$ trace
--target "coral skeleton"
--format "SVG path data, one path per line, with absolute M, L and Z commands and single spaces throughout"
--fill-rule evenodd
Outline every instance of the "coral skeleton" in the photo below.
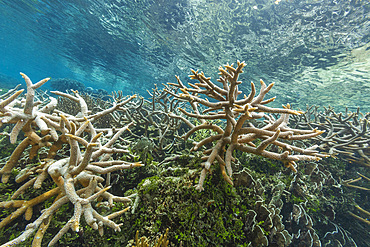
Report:
M 220 166 L 223 177 L 228 183 L 232 184 L 232 163 L 234 150 L 260 155 L 271 159 L 280 160 L 295 173 L 297 167 L 296 162 L 300 160 L 319 160 L 327 155 L 320 154 L 315 150 L 316 145 L 305 149 L 289 144 L 288 141 L 309 139 L 324 133 L 316 129 L 310 130 L 295 129 L 288 127 L 289 115 L 298 115 L 303 112 L 291 110 L 289 104 L 280 108 L 274 108 L 265 106 L 276 98 L 264 99 L 274 84 L 267 85 L 260 79 L 261 89 L 257 96 L 255 85 L 252 81 L 250 96 L 239 97 L 242 93 L 239 89 L 241 82 L 237 80 L 246 63 L 238 61 L 235 67 L 229 64 L 219 68 L 220 74 L 218 81 L 222 84 L 221 88 L 202 72 L 192 70 L 192 74 L 188 77 L 199 81 L 194 84 L 189 83 L 190 87 L 186 87 L 177 76 L 177 83 L 168 83 L 180 89 L 183 93 L 177 94 L 167 91 L 179 99 L 188 101 L 192 110 L 179 109 L 185 116 L 197 119 L 201 124 L 194 124 L 183 116 L 172 113 L 172 117 L 181 119 L 192 129 L 184 135 L 184 139 L 188 139 L 194 132 L 205 129 L 212 130 L 214 134 L 194 144 L 192 150 L 196 151 L 211 144 L 215 143 L 212 147 L 205 150 L 203 158 L 204 162 L 199 182 L 196 187 L 199 191 L 203 191 L 203 182 L 213 163 L 217 162 Z M 261 128 L 253 125 L 251 120 L 264 119 L 265 125 Z M 270 145 L 276 146 L 283 151 L 281 152 L 267 150 Z M 222 121 L 226 127 L 222 127 L 211 122 L 217 119 Z M 277 120 L 272 114 L 281 114 Z
M 106 200 L 111 207 L 116 202 L 130 202 L 131 198 L 116 196 L 108 192 L 110 185 L 104 182 L 103 174 L 108 174 L 115 171 L 143 166 L 139 163 L 112 159 L 113 154 L 128 153 L 126 149 L 116 148 L 115 144 L 121 134 L 128 130 L 134 124 L 130 123 L 120 128 L 111 129 L 111 136 L 93 126 L 94 121 L 120 108 L 137 96 L 132 96 L 123 101 L 97 113 L 91 114 L 84 99 L 75 90 L 73 95 L 55 91 L 53 93 L 78 103 L 80 112 L 76 116 L 56 110 L 57 98 L 50 97 L 46 103 L 36 101 L 35 90 L 48 81 L 49 77 L 34 84 L 25 74 L 21 73 L 27 84 L 27 92 L 25 97 L 21 98 L 22 90 L 14 91 L 0 101 L 0 125 L 15 124 L 10 134 L 10 143 L 16 143 L 19 133 L 23 131 L 25 137 L 17 146 L 6 163 L 0 171 L 2 182 L 7 184 L 14 168 L 19 165 L 21 157 L 28 154 L 29 161 L 40 155 L 40 150 L 46 150 L 45 159 L 35 165 L 23 168 L 16 178 L 16 183 L 24 183 L 12 196 L 10 201 L 0 202 L 0 207 L 9 208 L 15 208 L 14 212 L 0 222 L 0 228 L 4 227 L 22 215 L 29 221 L 33 215 L 33 207 L 47 200 L 54 198 L 51 205 L 43 210 L 36 220 L 28 224 L 24 232 L 16 238 L 0 246 L 2 247 L 15 245 L 24 241 L 35 233 L 32 246 L 41 246 L 42 239 L 54 214 L 61 206 L 70 202 L 74 208 L 72 217 L 49 243 L 49 247 L 55 244 L 70 229 L 76 232 L 80 232 L 80 221 L 82 216 L 89 226 L 103 235 L 103 227 L 108 226 L 116 231 L 120 231 L 120 225 L 112 221 L 128 210 L 129 208 L 107 215 L 100 214 L 94 204 L 98 201 Z M 40 189 L 43 183 L 49 176 L 55 184 L 55 187 L 30 200 L 22 200 L 16 199 L 29 188 Z M 64 158 L 57 153 L 65 146 L 69 148 L 68 156 Z

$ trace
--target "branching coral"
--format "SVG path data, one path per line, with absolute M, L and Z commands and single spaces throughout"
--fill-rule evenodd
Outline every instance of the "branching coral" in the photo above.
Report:
M 185 104 L 162 89 L 159 89 L 155 84 L 155 88 L 148 92 L 151 97 L 148 100 L 140 96 L 121 107 L 117 108 L 114 112 L 101 118 L 96 122 L 95 126 L 102 128 L 121 126 L 131 123 L 135 123 L 130 132 L 120 138 L 121 142 L 136 145 L 143 139 L 148 140 L 156 156 L 161 156 L 162 159 L 166 153 L 173 152 L 181 142 L 177 142 L 178 138 L 177 132 L 182 124 L 181 120 L 169 117 L 171 113 L 176 112 L 179 104 Z M 124 96 L 120 90 L 104 97 L 105 99 L 86 94 L 81 95 L 88 107 L 93 113 L 118 105 L 123 101 L 127 100 L 127 96 Z M 76 111 L 76 103 L 64 98 L 58 98 L 58 108 L 60 105 L 64 109 L 72 110 Z M 166 89 L 175 94 L 178 89 L 165 85 Z
M 326 132 L 325 136 L 317 136 L 316 138 L 320 144 L 319 148 L 331 155 L 341 155 L 351 162 L 355 162 L 364 166 L 370 167 L 370 149 L 369 144 L 370 136 L 369 125 L 370 113 L 362 114 L 359 110 L 352 112 L 347 109 L 345 113 L 336 113 L 332 107 L 324 107 L 324 111 L 319 111 L 317 106 L 312 106 L 307 108 L 306 113 L 294 118 L 293 122 L 301 128 L 310 129 L 317 128 L 321 130 L 325 130 Z
M 172 95 L 177 93 L 177 88 L 172 87 L 165 85 L 165 90 L 161 90 L 155 85 L 151 92 L 147 91 L 151 97 L 149 100 L 139 97 L 136 102 L 132 102 L 126 107 L 125 118 L 130 120 L 136 123 L 135 127 L 132 132 L 134 137 L 137 139 L 144 137 L 148 139 L 153 147 L 154 150 L 157 155 L 162 155 L 171 152 L 177 148 L 178 131 L 182 123 L 182 121 L 178 119 L 169 117 L 170 115 L 177 111 L 178 106 L 184 103 L 172 96 Z
M 22 130 L 25 134 L 25 138 L 16 148 L 5 165 L 0 171 L 3 183 L 7 183 L 13 170 L 17 165 L 19 160 L 28 147 L 31 146 L 28 153 L 29 160 L 33 159 L 42 147 L 47 149 L 47 159 L 36 166 L 24 168 L 16 178 L 16 182 L 22 182 L 28 179 L 12 196 L 10 201 L 0 202 L 0 207 L 17 209 L 0 222 L 0 228 L 5 226 L 24 213 L 26 220 L 31 220 L 34 206 L 54 197 L 54 201 L 50 207 L 44 209 L 39 217 L 33 222 L 28 224 L 24 232 L 18 237 L 2 245 L 2 247 L 15 245 L 27 239 L 36 231 L 33 246 L 40 246 L 42 238 L 54 213 L 64 204 L 71 202 L 74 207 L 74 215 L 54 237 L 50 242 L 49 246 L 55 244 L 70 229 L 78 233 L 80 226 L 80 220 L 83 215 L 86 223 L 102 235 L 104 225 L 112 228 L 116 231 L 120 231 L 120 225 L 111 220 L 128 210 L 127 208 L 106 216 L 101 215 L 94 206 L 96 200 L 107 200 L 112 207 L 115 202 L 126 202 L 131 200 L 126 197 L 120 197 L 107 192 L 110 188 L 109 184 L 103 184 L 104 179 L 101 175 L 124 169 L 141 166 L 141 164 L 111 159 L 112 154 L 125 153 L 129 151 L 114 146 L 120 135 L 127 130 L 132 124 L 109 130 L 115 134 L 109 135 L 93 126 L 93 122 L 123 106 L 136 96 L 133 96 L 107 109 L 91 114 L 84 99 L 76 92 L 72 95 L 57 91 L 53 93 L 78 103 L 80 111 L 76 116 L 63 112 L 54 110 L 56 106 L 57 100 L 51 96 L 46 104 L 35 101 L 35 90 L 49 80 L 47 78 L 35 84 L 23 73 L 22 75 L 27 85 L 27 93 L 25 98 L 18 100 L 23 90 L 17 91 L 0 102 L 1 124 L 15 123 L 9 138 L 13 144 Z M 49 176 L 55 183 L 56 187 L 30 200 L 18 200 L 17 198 L 29 188 L 39 189 Z M 57 152 L 64 146 L 69 146 L 69 155 L 65 158 L 57 158 Z
M 179 94 L 169 93 L 178 98 L 189 102 L 193 112 L 179 109 L 186 116 L 200 120 L 201 124 L 195 125 L 182 116 L 173 114 L 172 117 L 182 119 L 192 129 L 184 135 L 185 140 L 196 131 L 206 129 L 213 130 L 216 134 L 210 136 L 197 143 L 194 143 L 193 152 L 211 143 L 216 143 L 212 147 L 204 151 L 204 161 L 199 183 L 196 187 L 199 191 L 203 190 L 203 184 L 206 174 L 215 160 L 219 163 L 224 179 L 231 184 L 233 154 L 234 150 L 238 150 L 282 161 L 291 170 L 296 171 L 296 161 L 303 160 L 318 160 L 325 156 L 315 151 L 316 146 L 305 149 L 296 147 L 280 140 L 301 140 L 310 138 L 320 135 L 323 131 L 313 130 L 301 130 L 288 127 L 289 114 L 299 115 L 300 111 L 291 110 L 289 105 L 279 108 L 265 106 L 276 98 L 264 99 L 274 84 L 267 85 L 261 80 L 260 94 L 256 95 L 256 88 L 252 81 L 251 86 L 251 92 L 248 97 L 239 98 L 242 92 L 238 88 L 242 82 L 237 80 L 246 63 L 238 61 L 235 67 L 231 64 L 219 69 L 221 88 L 200 72 L 192 70 L 191 79 L 199 80 L 196 84 L 189 84 L 190 88 L 186 87 L 177 76 L 177 83 L 168 83 L 178 88 L 183 92 Z M 249 120 L 265 118 L 265 126 L 261 128 L 255 127 Z M 208 121 L 214 119 L 223 119 L 226 125 L 223 129 L 219 125 L 210 124 Z M 268 145 L 274 145 L 280 148 L 283 152 L 274 152 L 267 149 Z M 278 119 L 273 118 L 272 113 L 281 115 Z M 201 113 L 200 105 L 206 108 Z M 207 96 L 202 99 L 201 95 Z
M 342 157 L 351 163 L 360 165 L 364 167 L 368 170 L 370 167 L 370 136 L 369 125 L 370 113 L 362 114 L 358 107 L 357 111 L 352 112 L 346 109 L 345 113 L 336 113 L 332 107 L 324 107 L 324 111 L 319 111 L 317 106 L 307 107 L 307 111 L 303 114 L 294 118 L 293 122 L 297 126 L 308 129 L 318 128 L 327 131 L 325 135 L 316 137 L 313 139 L 319 143 L 319 149 L 326 152 L 332 156 Z M 358 172 L 359 177 L 355 179 L 350 179 L 342 180 L 341 184 L 345 186 L 365 191 L 369 191 L 370 189 L 363 185 L 362 186 L 353 184 L 360 181 L 367 182 L 370 180 L 368 177 Z M 348 213 L 365 224 L 370 224 L 370 222 L 365 218 L 369 215 L 368 211 L 356 205 L 355 209 L 365 216 L 362 217 L 351 212 Z

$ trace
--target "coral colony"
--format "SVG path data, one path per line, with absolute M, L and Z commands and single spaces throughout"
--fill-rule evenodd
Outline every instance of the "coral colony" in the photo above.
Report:
M 188 124 L 191 129 L 184 137 L 186 139 L 197 130 L 208 129 L 214 130 L 215 134 L 199 142 L 194 144 L 193 150 L 195 151 L 204 146 L 210 143 L 215 142 L 214 146 L 204 152 L 203 160 L 205 160 L 197 188 L 199 191 L 203 190 L 203 183 L 207 172 L 209 171 L 212 164 L 217 161 L 221 168 L 224 179 L 231 184 L 233 154 L 234 150 L 238 150 L 259 155 L 284 162 L 285 166 L 296 172 L 296 161 L 303 160 L 318 160 L 326 155 L 320 154 L 315 150 L 316 146 L 304 149 L 283 142 L 279 140 L 302 140 L 314 137 L 324 133 L 316 129 L 310 130 L 305 130 L 293 129 L 288 127 L 289 114 L 299 115 L 302 112 L 291 110 L 289 104 L 283 108 L 272 108 L 265 105 L 271 102 L 276 98 L 264 99 L 265 95 L 267 94 L 274 84 L 273 83 L 268 86 L 261 80 L 261 88 L 260 93 L 256 96 L 255 84 L 251 82 L 251 93 L 247 96 L 237 99 L 243 93 L 237 89 L 242 82 L 237 79 L 242 72 L 245 62 L 238 62 L 236 68 L 231 65 L 226 65 L 225 68 L 219 68 L 220 74 L 218 81 L 222 83 L 223 88 L 219 87 L 203 74 L 193 70 L 190 78 L 200 81 L 194 84 L 189 84 L 192 88 L 188 88 L 177 78 L 178 84 L 171 83 L 171 85 L 178 87 L 183 93 L 175 95 L 178 99 L 187 100 L 190 104 L 193 112 L 189 112 L 183 109 L 179 110 L 188 117 L 199 119 L 201 125 L 195 125 L 181 116 L 172 116 L 183 119 Z M 265 126 L 258 128 L 248 121 L 255 119 L 260 119 L 265 118 Z M 220 119 L 226 120 L 226 126 L 222 128 L 206 121 Z M 280 153 L 265 150 L 271 144 L 279 147 L 284 151 Z M 281 118 L 276 119 L 270 114 L 279 113 Z M 201 113 L 198 104 L 204 106 L 204 110 Z M 201 98 L 199 95 L 204 95 L 208 97 Z M 214 99 L 214 101 L 210 102 L 207 98 Z M 261 141 L 257 146 L 256 141 Z M 292 154 L 292 152 L 297 153 L 302 154 Z
M 144 166 L 141 162 L 130 162 L 122 158 L 124 154 L 130 155 L 127 144 L 133 146 L 129 138 L 142 139 L 135 146 L 143 145 L 144 152 L 161 152 L 161 159 L 172 150 L 180 147 L 179 130 L 184 122 L 190 129 L 182 137 L 186 140 L 200 131 L 208 130 L 213 133 L 194 143 L 192 151 L 203 150 L 201 174 L 196 189 L 200 191 L 204 190 L 204 181 L 213 164 L 218 163 L 223 179 L 232 185 L 236 182 L 233 172 L 236 150 L 243 153 L 249 153 L 275 160 L 279 160 L 292 171 L 297 172 L 297 161 L 316 161 L 327 156 L 315 150 L 318 145 L 306 147 L 298 146 L 295 142 L 317 137 L 330 127 L 320 130 L 316 128 L 297 129 L 288 127 L 289 116 L 302 115 L 300 111 L 292 110 L 288 104 L 282 108 L 274 108 L 266 105 L 276 98 L 264 99 L 274 84 L 267 85 L 261 80 L 261 90 L 257 95 L 255 86 L 252 82 L 249 96 L 242 96 L 238 79 L 246 63 L 237 61 L 236 67 L 232 64 L 219 69 L 219 84 L 214 83 L 202 73 L 192 70 L 191 78 L 198 82 L 185 86 L 177 76 L 177 83 L 171 83 L 161 90 L 156 87 L 151 94 L 151 102 L 135 95 L 124 97 L 121 92 L 113 94 L 112 101 L 102 102 L 93 110 L 91 106 L 94 102 L 74 91 L 68 93 L 57 91 L 51 92 L 60 99 L 35 91 L 48 81 L 48 77 L 34 84 L 25 74 L 21 73 L 26 82 L 27 88 L 25 96 L 21 96 L 24 90 L 15 89 L 1 96 L 0 107 L 0 123 L 4 128 L 4 134 L 9 136 L 11 143 L 18 144 L 0 171 L 2 183 L 7 183 L 17 168 L 20 172 L 15 176 L 15 181 L 22 184 L 7 201 L 0 202 L 0 207 L 15 209 L 0 222 L 1 229 L 22 215 L 28 220 L 36 219 L 29 224 L 21 235 L 2 245 L 2 247 L 16 245 L 34 235 L 33 246 L 40 246 L 44 235 L 57 210 L 66 204 L 73 205 L 73 215 L 50 241 L 49 246 L 55 245 L 69 229 L 79 233 L 81 218 L 93 229 L 103 236 L 104 226 L 120 231 L 120 224 L 112 221 L 130 208 L 107 214 L 101 212 L 98 205 L 104 203 L 111 207 L 117 202 L 132 202 L 129 197 L 116 196 L 108 191 L 111 187 L 111 174 L 120 170 Z M 292 239 L 281 223 L 280 206 L 270 210 L 260 202 L 246 215 L 254 221 L 259 211 L 270 212 L 272 218 L 281 225 L 269 238 L 275 237 L 286 247 Z M 18 199 L 30 188 L 41 191 L 43 185 L 48 179 L 54 184 L 53 188 L 29 200 Z M 267 246 L 267 237 L 258 225 L 250 229 L 251 236 L 262 236 L 251 241 L 256 245 Z M 312 221 L 301 206 L 296 205 L 291 216 L 292 222 L 300 215 L 305 217 L 311 235 L 313 234 Z M 35 206 L 52 199 L 52 203 L 36 215 Z M 327 142 L 331 149 L 335 151 L 340 147 Z M 246 171 L 238 173 L 252 178 Z M 282 188 L 273 193 L 281 194 Z M 72 108 L 73 104 L 78 106 L 78 110 Z M 136 243 L 140 242 L 136 234 Z
M 115 134 L 108 136 L 108 130 L 94 128 L 93 122 L 119 108 L 137 96 L 133 96 L 117 104 L 112 107 L 91 115 L 83 98 L 76 92 L 72 95 L 59 92 L 54 93 L 79 103 L 80 107 L 80 112 L 79 116 L 70 115 L 66 112 L 54 111 L 58 100 L 50 96 L 47 104 L 38 101 L 34 101 L 36 89 L 46 82 L 48 78 L 34 84 L 26 75 L 22 73 L 27 85 L 27 93 L 25 98 L 18 99 L 23 90 L 17 91 L 0 103 L 1 119 L 2 124 L 15 124 L 10 134 L 10 143 L 15 143 L 21 130 L 24 132 L 25 137 L 13 152 L 6 164 L 0 171 L 2 182 L 7 183 L 13 168 L 16 166 L 23 152 L 28 151 L 29 160 L 34 158 L 42 147 L 48 147 L 47 158 L 43 162 L 32 167 L 23 169 L 16 178 L 16 182 L 20 183 L 28 179 L 13 195 L 11 200 L 0 203 L 1 207 L 18 209 L 1 221 L 0 227 L 4 227 L 18 217 L 24 214 L 26 220 L 30 220 L 33 214 L 33 207 L 52 197 L 56 197 L 50 207 L 46 208 L 36 220 L 28 225 L 23 233 L 19 237 L 1 246 L 10 246 L 22 242 L 35 232 L 34 245 L 38 247 L 55 211 L 63 205 L 70 202 L 74 205 L 74 215 L 51 241 L 49 245 L 55 244 L 70 228 L 78 233 L 80 226 L 80 218 L 84 216 L 85 221 L 102 235 L 104 225 L 120 232 L 120 226 L 111 220 L 128 210 L 127 209 L 104 216 L 98 213 L 91 204 L 98 198 L 102 198 L 110 203 L 130 201 L 129 198 L 115 196 L 108 192 L 110 185 L 103 185 L 104 180 L 101 175 L 124 169 L 139 167 L 141 163 L 132 163 L 111 159 L 112 154 L 129 152 L 125 149 L 114 148 L 113 145 L 122 133 L 126 131 L 133 123 L 114 130 Z M 26 189 L 32 186 L 36 189 L 41 188 L 43 182 L 49 175 L 57 186 L 31 200 L 27 201 L 17 199 Z M 69 157 L 57 159 L 56 154 L 64 145 L 69 145 Z M 30 146 L 30 150 L 25 150 Z

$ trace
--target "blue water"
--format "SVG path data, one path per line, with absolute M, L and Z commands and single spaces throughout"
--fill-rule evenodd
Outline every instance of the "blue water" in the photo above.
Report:
M 250 80 L 257 82 L 262 77 L 267 83 L 276 82 L 271 94 L 278 96 L 276 104 L 291 103 L 296 107 L 304 108 L 308 104 L 331 105 L 340 110 L 346 107 L 354 109 L 358 106 L 369 111 L 368 97 L 370 93 L 370 53 L 369 49 L 370 31 L 370 3 L 366 0 L 298 0 L 294 1 L 250 0 L 170 0 L 127 0 L 94 1 L 82 0 L 39 1 L 35 0 L 0 0 L 0 79 L 14 83 L 21 82 L 20 71 L 29 75 L 34 81 L 47 77 L 57 78 L 62 77 L 78 80 L 89 86 L 111 90 L 123 90 L 125 94 L 138 93 L 145 95 L 147 90 L 158 84 L 175 81 L 175 75 L 179 75 L 185 82 L 191 69 L 200 69 L 213 78 L 217 76 L 218 65 L 244 60 L 248 63 L 241 78 L 245 82 L 241 88 L 248 94 Z

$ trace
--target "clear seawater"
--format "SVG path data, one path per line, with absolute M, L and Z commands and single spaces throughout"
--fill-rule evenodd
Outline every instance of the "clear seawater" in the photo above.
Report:
M 0 75 L 4 78 L 21 82 L 20 71 L 26 73 L 35 81 L 45 77 L 65 77 L 78 80 L 89 86 L 110 90 L 123 90 L 125 94 L 138 93 L 143 94 L 154 85 L 174 81 L 177 74 L 186 82 L 190 69 L 199 69 L 216 80 L 218 65 L 243 60 L 248 64 L 242 77 L 244 82 L 243 91 L 248 93 L 251 81 L 258 82 L 261 77 L 266 83 L 277 82 L 270 95 L 277 95 L 277 103 L 291 103 L 294 107 L 304 108 L 308 105 L 334 106 L 337 111 L 346 108 L 356 109 L 358 105 L 365 111 L 370 109 L 368 102 L 370 94 L 370 2 L 366 0 L 186 0 L 82 0 L 55 0 L 51 1 L 29 0 L 0 0 Z
M 101 88 L 108 91 L 121 90 L 127 95 L 137 93 L 147 97 L 147 91 L 162 83 L 175 82 L 177 74 L 186 84 L 191 69 L 203 71 L 216 82 L 218 66 L 239 60 L 248 63 L 240 79 L 244 82 L 240 87 L 246 95 L 250 92 L 250 80 L 257 84 L 260 78 L 269 83 L 276 82 L 268 96 L 276 96 L 275 106 L 290 103 L 294 109 L 306 109 L 306 105 L 331 106 L 338 112 L 348 108 L 353 111 L 360 107 L 362 113 L 370 111 L 370 0 L 48 0 L 0 0 L 0 88 L 6 87 L 10 88 L 20 83 L 25 84 L 18 72 L 24 72 L 35 82 L 46 77 L 74 79 L 94 88 Z M 47 89 L 50 85 L 46 84 L 41 89 Z

